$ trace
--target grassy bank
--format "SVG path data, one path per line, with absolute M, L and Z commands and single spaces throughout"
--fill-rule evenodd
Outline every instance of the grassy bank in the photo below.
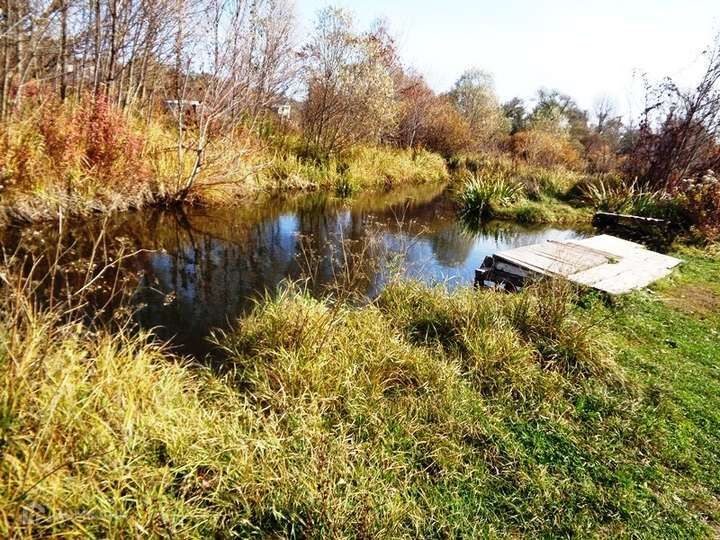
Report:
M 303 152 L 301 141 L 297 140 L 285 145 L 267 159 L 269 166 L 259 172 L 255 180 L 255 189 L 273 192 L 293 190 L 313 190 L 322 189 L 343 196 L 366 190 L 386 191 L 404 184 L 418 184 L 428 182 L 442 182 L 449 178 L 447 167 L 444 160 L 440 155 L 423 150 L 404 149 L 385 146 L 358 146 L 339 158 L 315 159 L 300 157 Z
M 0 225 L 10 221 L 28 222 L 55 219 L 61 209 L 66 215 L 85 216 L 161 204 L 233 204 L 250 195 L 303 190 L 328 190 L 344 196 L 363 190 L 387 190 L 398 185 L 446 180 L 448 173 L 444 158 L 431 152 L 380 145 L 357 145 L 337 157 L 315 156 L 303 144 L 299 134 L 282 131 L 268 119 L 266 128 L 252 133 L 240 126 L 227 132 L 210 133 L 208 145 L 201 145 L 197 127 L 190 122 L 181 133 L 172 115 L 159 113 L 143 119 L 130 111 L 122 112 L 103 99 L 86 98 L 75 103 L 60 104 L 50 100 L 31 106 L 0 126 Z
M 407 184 L 455 180 L 461 211 L 469 219 L 499 218 L 528 223 L 574 223 L 590 220 L 589 205 L 600 206 L 604 203 L 572 196 L 588 181 L 588 176 L 559 166 L 544 167 L 498 154 L 459 156 L 446 161 L 438 154 L 426 150 L 380 145 L 358 144 L 336 156 L 321 155 L 308 146 L 300 134 L 269 121 L 251 133 L 241 126 L 224 133 L 211 133 L 198 163 L 198 132 L 190 121 L 181 134 L 171 114 L 158 113 L 144 118 L 119 110 L 102 99 L 85 99 L 62 105 L 51 100 L 29 108 L 0 126 L 0 195 L 0 225 L 10 221 L 27 222 L 56 219 L 61 209 L 65 215 L 85 216 L 148 206 L 179 203 L 229 206 L 250 196 L 283 192 L 323 190 L 345 197 L 361 191 L 385 191 Z M 198 176 L 192 176 L 199 162 Z
M 456 198 L 461 216 L 468 221 L 480 221 L 490 219 L 503 219 L 529 224 L 551 223 L 570 224 L 590 221 L 592 214 L 592 205 L 573 194 L 590 179 L 587 175 L 561 167 L 544 167 L 510 159 L 505 155 L 490 156 L 465 156 L 451 162 L 456 183 Z
M 0 534 L 182 535 L 419 537 L 432 536 L 568 536 L 701 537 L 716 534 L 720 515 L 719 387 L 720 253 L 681 251 L 688 264 L 651 292 L 640 292 L 610 304 L 591 295 L 580 298 L 560 284 L 546 284 L 516 295 L 466 289 L 453 294 L 404 281 L 388 288 L 376 302 L 361 309 L 314 300 L 294 288 L 263 304 L 218 341 L 230 359 L 222 373 L 186 363 L 138 337 L 57 324 L 55 314 L 40 314 L 18 296 L 5 297 L 0 333 L 2 375 L 2 480 L 0 484 Z

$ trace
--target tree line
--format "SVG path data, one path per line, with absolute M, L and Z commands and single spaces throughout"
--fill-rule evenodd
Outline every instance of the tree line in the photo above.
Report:
M 279 105 L 290 101 L 296 114 L 291 120 L 302 136 L 304 154 L 315 157 L 338 155 L 360 143 L 431 149 L 449 158 L 471 152 L 503 152 L 545 166 L 562 166 L 601 173 L 615 172 L 667 189 L 687 176 L 696 176 L 720 165 L 718 145 L 720 57 L 718 42 L 706 52 L 708 69 L 697 87 L 685 91 L 670 81 L 648 86 L 646 111 L 632 123 L 625 124 L 608 99 L 599 101 L 592 113 L 584 110 L 570 97 L 557 90 L 540 90 L 530 106 L 518 97 L 502 104 L 496 95 L 491 74 L 474 68 L 463 73 L 448 93 L 435 93 L 418 71 L 403 63 L 386 21 L 378 21 L 365 30 L 358 29 L 349 11 L 330 7 L 319 12 L 308 38 L 299 41 L 293 7 L 285 0 L 4 0 L 0 14 L 0 119 L 6 122 L 18 117 L 40 97 L 62 102 L 100 99 L 125 112 L 149 117 L 169 104 L 178 112 L 178 152 L 191 155 L 194 163 L 181 182 L 180 194 L 186 194 L 203 166 L 207 146 L 216 134 L 230 133 L 239 126 L 247 132 L 260 131 Z M 191 126 L 182 110 L 190 103 L 197 103 Z

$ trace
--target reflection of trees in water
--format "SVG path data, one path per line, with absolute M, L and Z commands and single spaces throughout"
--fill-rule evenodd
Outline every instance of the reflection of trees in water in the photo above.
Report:
M 273 289 L 296 268 L 293 256 L 295 247 L 294 226 L 281 218 L 267 219 L 241 227 L 226 227 L 220 222 L 185 216 L 181 219 L 171 214 L 162 216 L 150 234 L 159 240 L 161 251 L 150 255 L 145 267 L 145 275 L 137 296 L 138 300 L 148 304 L 138 315 L 145 326 L 162 325 L 165 329 L 164 334 L 179 334 L 185 345 L 197 350 L 201 348 L 202 340 L 211 328 L 222 327 L 250 307 L 252 300 L 267 289 Z M 171 292 L 175 296 L 168 302 L 168 296 Z
M 140 314 L 142 322 L 147 326 L 163 325 L 167 334 L 181 334 L 186 345 L 201 350 L 199 339 L 212 328 L 225 325 L 228 320 L 236 317 L 252 305 L 252 300 L 267 291 L 274 291 L 283 280 L 311 277 L 310 284 L 317 293 L 341 280 L 351 281 L 351 286 L 366 290 L 372 277 L 372 263 L 365 258 L 365 242 L 369 237 L 366 217 L 349 211 L 331 212 L 300 211 L 296 214 L 283 214 L 229 230 L 219 222 L 191 216 L 163 215 L 153 222 L 155 229 L 148 231 L 162 252 L 151 254 L 145 262 L 145 276 L 137 295 L 138 300 L 148 305 Z M 366 274 L 368 279 L 362 280 L 355 277 Z M 172 301 L 167 301 L 170 293 L 174 294 Z M 309 268 L 311 276 L 304 275 Z
M 445 266 L 452 267 L 461 265 L 467 258 L 471 251 L 474 244 L 474 238 L 465 235 L 455 226 L 451 226 L 437 232 L 431 236 L 430 243 L 434 255 L 438 262 Z
M 542 242 L 547 236 L 549 228 L 546 224 L 530 225 L 520 224 L 516 222 L 495 220 L 491 221 L 478 222 L 474 220 L 469 221 L 459 218 L 457 222 L 459 229 L 463 234 L 473 238 L 480 236 L 494 240 L 496 243 L 515 246 L 518 245 L 528 245 Z
M 126 300 L 125 294 L 136 282 L 135 276 L 141 254 L 132 255 L 137 248 L 132 238 L 119 234 L 111 221 L 103 219 L 74 222 L 35 224 L 31 227 L 7 227 L 0 230 L 0 245 L 4 256 L 3 263 L 11 264 L 26 277 L 30 276 L 33 281 L 33 294 L 40 304 L 47 305 L 54 299 L 69 298 L 82 289 L 82 300 L 88 320 L 97 318 L 109 320 L 114 310 Z
M 392 208 L 385 211 L 378 215 L 378 219 L 382 222 L 386 231 L 396 235 L 402 235 L 406 237 L 405 246 L 410 245 L 415 241 L 424 241 L 428 243 L 434 257 L 440 264 L 450 267 L 454 267 L 464 262 L 471 251 L 474 243 L 474 238 L 463 233 L 462 229 L 458 227 L 453 204 L 447 194 L 443 193 L 437 197 L 426 202 L 409 204 Z M 409 260 L 410 264 L 421 263 L 425 261 Z M 402 251 L 403 247 L 399 245 L 395 247 Z M 408 250 L 408 256 L 412 256 L 412 250 Z

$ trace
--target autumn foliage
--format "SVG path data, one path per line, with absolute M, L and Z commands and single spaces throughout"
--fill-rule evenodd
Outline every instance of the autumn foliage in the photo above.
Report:
M 511 140 L 511 147 L 513 154 L 533 164 L 548 167 L 562 165 L 572 169 L 582 168 L 583 162 L 579 148 L 571 139 L 551 132 L 533 129 L 516 133 Z
M 679 194 L 678 198 L 683 204 L 684 210 L 687 214 L 687 221 L 693 224 L 696 230 L 702 237 L 713 240 L 720 239 L 720 178 L 712 170 L 697 178 L 685 179 L 678 188 Z
M 152 181 L 147 158 L 143 153 L 144 140 L 125 115 L 107 101 L 106 96 L 85 96 L 76 103 L 62 102 L 52 97 L 38 95 L 34 102 L 28 102 L 21 119 L 10 119 L 4 122 L 0 142 L 0 164 L 2 189 L 11 189 L 22 200 L 27 200 L 27 207 L 35 207 L 39 202 L 34 194 L 43 193 L 48 203 L 43 205 L 43 215 L 56 204 L 74 213 L 114 208 L 119 209 L 137 205 L 150 198 Z
M 133 131 L 124 115 L 110 105 L 104 96 L 86 96 L 77 105 L 63 104 L 51 98 L 40 101 L 34 106 L 31 115 L 27 120 L 5 125 L 0 146 L 0 165 L 8 182 L 17 185 L 27 185 L 42 175 L 53 175 L 58 181 L 73 178 L 112 184 L 116 187 L 129 184 L 147 174 L 142 158 L 143 139 Z

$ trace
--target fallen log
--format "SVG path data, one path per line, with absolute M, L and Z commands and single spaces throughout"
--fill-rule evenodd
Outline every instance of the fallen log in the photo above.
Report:
M 593 218 L 592 224 L 602 232 L 609 232 L 615 235 L 626 239 L 640 242 L 662 250 L 668 247 L 672 242 L 675 236 L 675 232 L 670 221 L 664 219 L 606 212 L 597 212 Z

